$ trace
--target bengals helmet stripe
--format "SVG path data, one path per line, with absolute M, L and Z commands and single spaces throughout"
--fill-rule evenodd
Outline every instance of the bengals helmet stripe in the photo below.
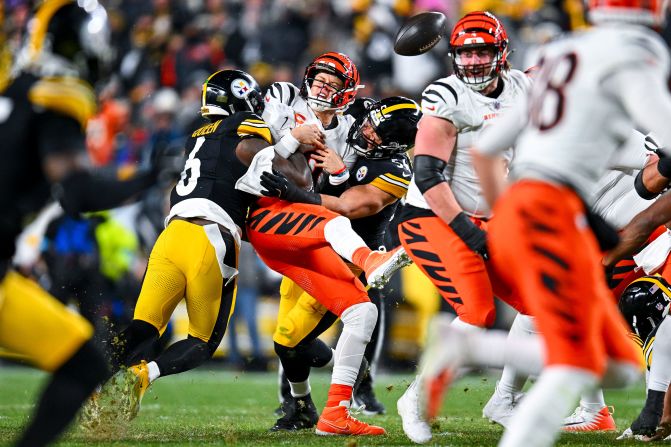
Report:
M 589 18 L 592 22 L 599 23 L 603 21 L 622 21 L 647 25 L 660 25 L 665 19 L 668 2 L 668 0 L 589 0 L 588 7 L 588 12 Z

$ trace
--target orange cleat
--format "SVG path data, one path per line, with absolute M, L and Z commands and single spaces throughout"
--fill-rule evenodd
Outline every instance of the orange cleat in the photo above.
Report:
M 606 431 L 615 431 L 617 428 L 613 417 L 609 407 L 605 406 L 596 412 L 592 411 L 580 406 L 570 416 L 565 419 L 562 431 L 567 432 L 583 432 Z
M 405 266 L 410 265 L 412 261 L 405 251 L 404 247 L 400 246 L 388 252 L 378 251 L 372 251 L 364 263 L 362 267 L 366 274 L 367 283 L 374 288 L 381 288 L 386 285 L 396 271 Z
M 377 426 L 371 425 L 356 419 L 351 416 L 348 408 L 344 406 L 336 406 L 334 407 L 327 407 L 323 410 L 316 427 L 316 434 L 321 435 L 383 435 L 387 433 L 384 428 Z

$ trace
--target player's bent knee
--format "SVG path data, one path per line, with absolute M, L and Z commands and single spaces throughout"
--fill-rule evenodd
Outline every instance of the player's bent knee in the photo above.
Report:
M 378 311 L 375 305 L 371 302 L 365 302 L 350 306 L 341 314 L 340 318 L 344 325 L 344 332 L 345 330 L 362 337 L 366 342 L 370 341 L 371 336 L 377 322 L 378 315 Z
M 637 382 L 640 378 L 643 372 L 640 365 L 627 362 L 621 362 L 610 360 L 602 378 L 602 387 L 607 388 L 623 388 Z

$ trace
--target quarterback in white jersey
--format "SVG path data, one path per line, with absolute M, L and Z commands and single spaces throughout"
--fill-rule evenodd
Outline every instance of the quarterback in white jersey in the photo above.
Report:
M 276 143 L 275 150 L 278 154 L 286 158 L 297 150 L 300 144 L 314 145 L 316 153 L 311 156 L 311 165 L 313 171 L 322 169 L 329 174 L 329 182 L 334 185 L 344 183 L 349 176 L 349 170 L 357 160 L 356 152 L 347 146 L 346 141 L 354 117 L 340 113 L 353 102 L 359 85 L 359 75 L 356 66 L 347 56 L 341 53 L 330 52 L 316 57 L 306 69 L 302 86 L 298 87 L 288 82 L 275 82 L 267 91 L 265 97 L 264 121 L 269 125 Z

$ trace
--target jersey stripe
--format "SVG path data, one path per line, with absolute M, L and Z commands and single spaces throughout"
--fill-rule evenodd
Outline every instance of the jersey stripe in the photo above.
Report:
M 649 340 L 648 339 L 646 344 L 643 348 L 643 352 L 645 359 L 646 364 L 648 369 L 651 367 L 655 337 L 653 336 Z
M 431 85 L 438 85 L 443 87 L 449 90 L 452 95 L 453 95 L 455 99 L 455 103 L 458 104 L 458 97 L 456 92 L 453 87 L 446 83 L 438 81 L 436 81 Z
M 399 182 L 393 182 L 384 175 L 377 177 L 369 184 L 379 189 L 392 195 L 397 198 L 402 198 L 406 193 L 408 188 L 407 184 L 402 186 L 397 183 Z
M 92 88 L 84 82 L 73 78 L 46 78 L 39 81 L 33 85 L 28 94 L 29 99 L 31 103 L 49 110 L 60 112 L 77 120 L 84 129 L 87 122 L 97 111 L 97 107 L 95 94 Z
M 394 175 L 389 173 L 387 173 L 382 175 L 384 178 L 393 183 L 395 183 L 401 186 L 405 185 L 406 186 L 410 185 L 410 181 L 411 180 L 400 177 Z
M 242 123 L 238 127 L 237 132 L 238 136 L 243 137 L 259 137 L 263 139 L 270 144 L 272 144 L 272 136 L 270 130 L 267 126 L 261 127 L 256 127 Z

